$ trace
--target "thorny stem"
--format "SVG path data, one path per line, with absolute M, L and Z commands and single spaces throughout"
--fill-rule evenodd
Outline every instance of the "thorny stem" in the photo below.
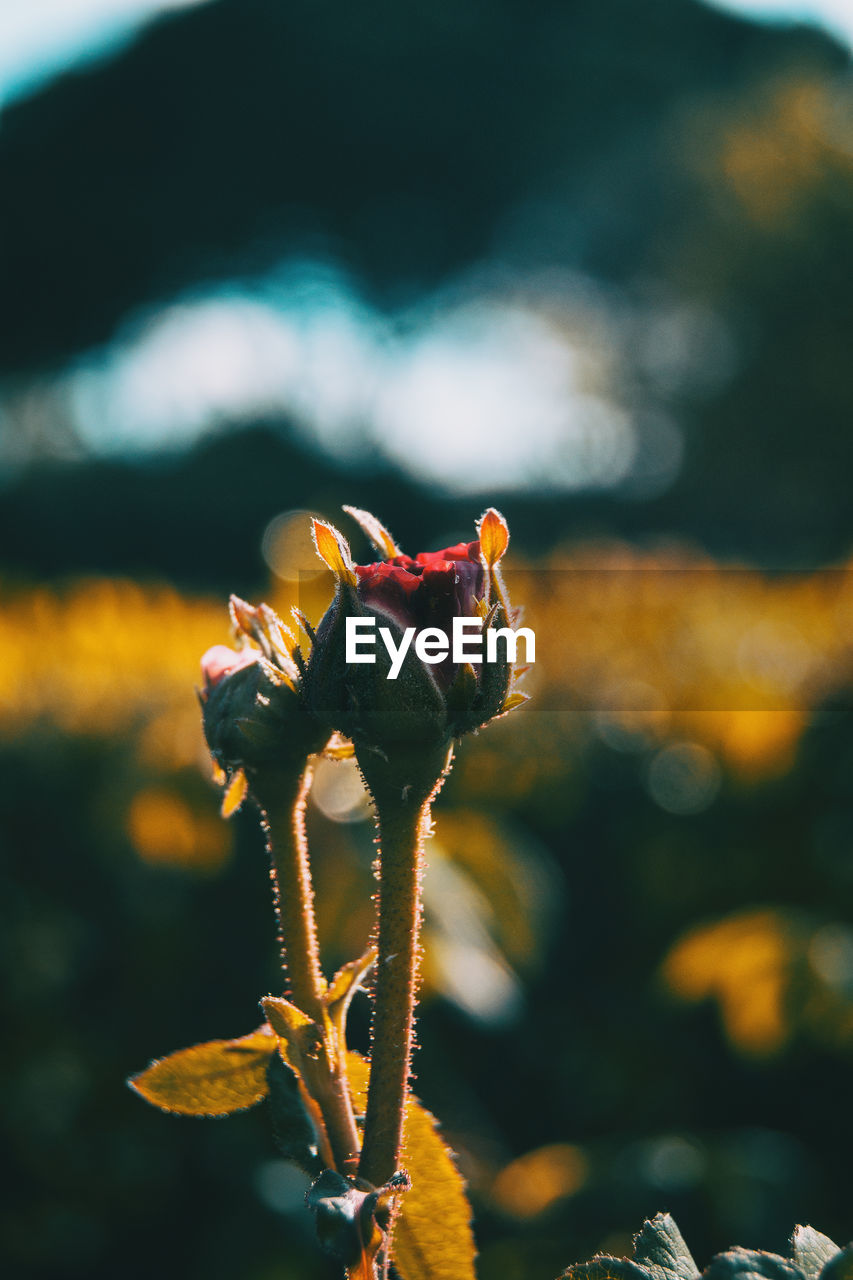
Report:
M 449 764 L 448 745 L 430 757 L 425 756 L 414 765 L 359 759 L 376 805 L 380 860 L 378 949 L 372 1033 L 371 1066 L 359 1176 L 376 1187 L 384 1185 L 398 1171 L 406 1100 L 411 1068 L 414 1014 L 418 972 L 423 838 L 428 831 L 430 803 Z
M 282 964 L 293 1002 L 318 1024 L 323 1036 L 317 1057 L 306 1063 L 304 1083 L 321 1114 L 336 1169 L 345 1175 L 354 1173 L 358 1163 L 360 1144 L 345 1067 L 344 1050 L 326 1012 L 324 997 L 327 987 L 320 965 L 313 892 L 305 827 L 305 809 L 313 772 L 310 762 L 302 772 L 290 777 L 258 772 L 252 780 L 252 793 L 261 811 L 261 823 L 266 837 Z

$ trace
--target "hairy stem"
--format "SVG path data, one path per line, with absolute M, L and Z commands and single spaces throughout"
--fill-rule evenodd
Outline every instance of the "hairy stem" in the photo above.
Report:
M 260 808 L 267 845 L 282 964 L 293 1003 L 316 1022 L 323 1035 L 316 1057 L 305 1063 L 304 1084 L 321 1113 L 327 1140 L 337 1171 L 354 1175 L 358 1164 L 360 1145 L 345 1068 L 344 1051 L 326 1011 L 324 999 L 327 987 L 320 964 L 313 891 L 305 829 L 305 807 L 312 780 L 312 768 L 310 763 L 300 775 L 284 777 L 259 774 L 253 779 L 252 792 Z
M 392 759 L 367 752 L 359 753 L 359 763 L 376 805 L 380 861 L 380 882 L 378 912 L 378 948 L 373 1017 L 370 1077 L 359 1175 L 374 1186 L 383 1186 L 398 1170 L 408 1084 L 411 1072 L 414 1014 L 418 974 L 422 855 L 423 840 L 428 828 L 430 805 L 450 764 L 450 747 L 446 741 L 418 753 L 400 754 Z
M 378 947 L 370 1075 L 360 1175 L 375 1186 L 381 1186 L 398 1170 L 405 1101 L 410 1073 L 418 958 L 422 829 L 428 813 L 428 803 L 391 814 L 380 812 L 378 824 L 381 854 Z
M 314 1019 L 321 1020 L 326 983 L 321 971 L 314 908 L 314 898 L 305 832 L 305 807 L 312 780 L 312 768 L 310 764 L 296 777 L 260 775 L 253 781 L 252 792 L 261 810 L 261 821 L 270 858 L 270 870 L 282 965 L 294 1003 Z

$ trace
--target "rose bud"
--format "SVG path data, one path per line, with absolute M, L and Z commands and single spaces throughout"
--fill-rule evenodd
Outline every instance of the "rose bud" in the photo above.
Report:
M 340 1263 L 354 1270 L 358 1263 L 370 1263 L 384 1242 L 384 1233 L 377 1223 L 376 1216 L 384 1190 L 364 1191 L 334 1170 L 326 1168 L 312 1184 L 305 1195 L 306 1204 L 314 1214 L 318 1242 L 325 1253 Z
M 262 604 L 257 610 L 232 596 L 231 615 L 244 647 L 235 650 L 219 644 L 206 651 L 201 661 L 204 684 L 199 694 L 204 730 L 209 749 L 219 767 L 229 773 L 244 767 L 249 772 L 262 768 L 283 766 L 300 768 L 308 755 L 322 749 L 331 731 L 317 722 L 304 705 L 297 666 L 287 645 L 287 633 L 271 609 Z M 252 649 L 246 642 L 249 637 L 262 647 Z
M 425 662 L 416 653 L 415 640 L 426 628 L 437 628 L 451 644 L 454 618 L 481 619 L 483 657 L 486 630 L 509 625 L 510 615 L 497 566 L 509 540 L 506 524 L 496 511 L 487 512 L 481 523 L 482 539 L 411 557 L 402 554 L 387 531 L 372 515 L 353 508 L 347 508 L 385 558 L 369 565 L 354 565 L 346 539 L 332 527 L 315 520 L 314 533 L 318 553 L 337 576 L 336 596 L 317 629 L 305 679 L 306 695 L 312 710 L 361 745 L 385 753 L 402 748 L 437 745 L 476 729 L 523 698 L 509 693 L 513 667 L 505 653 L 494 662 L 454 663 L 451 648 L 439 662 Z M 346 662 L 346 618 L 375 619 L 373 662 Z M 388 645 L 380 640 L 380 627 L 386 628 L 397 653 L 407 628 L 415 631 L 394 678 L 388 678 L 393 668 Z M 468 640 L 478 640 L 473 630 Z

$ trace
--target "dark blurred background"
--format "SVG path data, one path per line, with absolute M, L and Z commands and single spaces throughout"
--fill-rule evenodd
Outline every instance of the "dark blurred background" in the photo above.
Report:
M 202 1039 L 238 1036 L 259 1023 L 258 999 L 278 983 L 265 858 L 252 812 L 221 822 L 193 694 L 201 651 L 228 638 L 228 592 L 319 615 L 331 589 L 307 542 L 308 511 L 344 524 L 341 502 L 374 510 L 411 553 L 470 537 L 483 506 L 496 504 L 511 521 L 510 586 L 540 640 L 529 706 L 464 743 L 439 805 L 426 885 L 426 943 L 416 1091 L 441 1119 L 471 1188 L 482 1280 L 546 1280 L 594 1250 L 625 1252 L 644 1215 L 671 1209 L 701 1264 L 731 1243 L 780 1250 L 798 1220 L 845 1241 L 853 1234 L 850 1167 L 853 1038 L 853 699 L 850 475 L 853 471 L 853 93 L 849 48 L 814 25 L 761 25 L 691 0 L 429 1 L 208 0 L 118 26 L 6 95 L 0 114 L 0 945 L 4 978 L 0 1119 L 7 1149 L 0 1232 L 9 1277 L 228 1277 L 257 1280 L 330 1280 L 337 1272 L 314 1253 L 301 1179 L 276 1155 L 263 1106 L 226 1121 L 178 1120 L 150 1109 L 123 1084 L 151 1058 Z M 372 825 L 354 772 L 322 765 L 309 818 L 327 970 L 359 954 L 371 933 Z M 368 1008 L 356 1002 L 352 1037 L 366 1048 Z

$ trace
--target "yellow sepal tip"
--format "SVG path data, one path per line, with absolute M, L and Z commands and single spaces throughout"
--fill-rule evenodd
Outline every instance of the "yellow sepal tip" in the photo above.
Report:
M 494 508 L 489 508 L 480 519 L 477 527 L 480 543 L 480 550 L 483 561 L 488 568 L 494 568 L 499 562 L 505 553 L 509 543 L 509 531 L 507 523 L 503 516 Z
M 222 817 L 226 819 L 232 816 L 241 806 L 246 797 L 248 790 L 248 785 L 245 773 L 242 769 L 237 769 L 233 775 L 227 785 L 222 801 L 220 812 Z
M 380 521 L 369 512 L 349 505 L 345 505 L 341 508 L 356 521 L 377 550 L 382 554 L 385 559 L 391 559 L 402 554 L 390 533 Z
M 503 703 L 497 715 L 503 715 L 525 703 L 530 700 L 530 695 L 517 691 L 509 694 Z
M 312 525 L 313 540 L 318 554 L 339 580 L 353 587 L 357 585 L 350 549 L 346 540 L 341 533 L 328 523 L 313 518 Z

